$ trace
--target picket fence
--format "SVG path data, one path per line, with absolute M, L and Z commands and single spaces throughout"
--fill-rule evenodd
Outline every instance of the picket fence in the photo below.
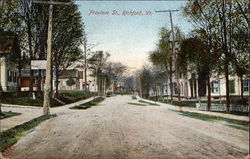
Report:
M 230 107 L 230 111 L 237 112 L 249 112 L 249 106 L 243 106 L 231 105 Z M 211 104 L 210 110 L 213 111 L 227 111 L 227 109 L 226 105 Z M 207 105 L 206 103 L 196 103 L 196 109 L 202 111 L 206 111 L 208 110 Z

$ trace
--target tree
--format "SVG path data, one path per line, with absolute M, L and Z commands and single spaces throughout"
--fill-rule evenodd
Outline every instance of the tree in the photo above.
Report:
M 160 32 L 159 33 L 159 41 L 157 45 L 157 49 L 154 51 L 150 52 L 149 58 L 153 65 L 160 66 L 165 69 L 167 73 L 167 77 L 169 78 L 169 83 L 171 100 L 172 103 L 173 97 L 173 81 L 172 83 L 173 78 L 172 73 L 173 75 L 173 57 L 172 52 L 170 46 L 170 40 L 169 42 L 170 36 L 170 31 L 165 28 L 161 28 Z
M 165 80 L 167 77 L 166 78 L 166 74 L 165 70 L 160 67 L 153 67 L 152 69 L 152 73 L 153 85 L 152 87 L 154 91 L 155 97 L 156 95 L 156 100 L 158 100 L 158 95 L 164 95 L 164 86 Z M 159 92 L 158 90 L 159 87 Z
M 53 53 L 53 63 L 55 72 L 56 80 L 56 94 L 58 94 L 58 83 L 59 85 L 58 79 L 62 71 L 66 69 L 71 66 L 82 57 L 82 52 L 80 48 L 79 48 L 82 43 L 87 39 L 83 38 L 85 37 L 84 30 L 84 24 L 82 23 L 82 19 L 79 9 L 78 11 L 78 6 L 72 3 L 71 5 L 60 5 L 55 7 L 54 10 L 53 17 L 54 21 L 53 28 L 53 49 L 52 47 Z
M 151 68 L 148 66 L 143 66 L 143 67 L 140 71 L 139 76 L 140 86 L 139 86 L 141 90 L 141 94 L 142 92 L 141 97 L 144 98 L 149 98 L 149 94 L 150 88 L 152 88 L 153 77 L 152 74 Z
M 67 86 L 73 86 L 75 83 L 74 79 L 71 77 L 66 81 Z
M 156 66 L 160 66 L 166 70 L 167 74 L 167 76 L 164 76 L 169 78 L 169 85 L 170 89 L 171 103 L 173 100 L 173 73 L 175 73 L 176 80 L 177 84 L 178 92 L 178 100 L 180 105 L 180 90 L 179 77 L 178 79 L 179 74 L 179 70 L 175 68 L 177 68 L 176 63 L 177 65 L 176 60 L 178 53 L 173 54 L 173 44 L 171 41 L 171 37 L 170 35 L 171 33 L 172 32 L 163 27 L 160 31 L 159 34 L 160 37 L 157 45 L 157 49 L 154 51 L 150 52 L 149 58 L 152 63 Z M 175 39 L 175 43 L 177 42 L 179 45 L 184 37 L 184 36 L 178 27 L 174 27 Z M 177 51 L 176 45 L 175 48 L 175 52 Z
M 211 102 L 211 91 L 210 78 L 212 74 L 213 69 L 216 67 L 217 59 L 218 59 L 220 55 L 215 51 L 210 50 L 209 47 L 204 39 L 205 39 L 205 37 L 201 37 L 203 35 L 200 35 L 200 37 L 196 37 L 198 36 L 193 37 L 183 40 L 183 41 L 181 45 L 181 50 L 179 55 L 178 56 L 178 64 L 179 68 L 178 69 L 188 70 L 193 74 L 198 74 L 198 80 L 200 84 L 203 83 L 202 81 L 204 81 L 205 85 L 207 85 L 208 93 L 207 97 L 208 103 L 207 101 L 208 110 L 210 110 Z M 200 90 L 199 92 L 199 97 L 203 94 Z M 199 86 L 202 87 L 201 85 Z
M 236 28 L 242 28 L 242 26 L 246 26 L 246 21 L 249 22 L 248 18 L 245 17 L 245 10 L 247 7 L 248 3 L 243 1 L 239 2 L 240 1 L 227 1 L 223 0 L 219 1 L 215 1 L 195 0 L 196 1 L 189 0 L 187 4 L 183 9 L 184 13 L 189 19 L 193 23 L 197 30 L 204 30 L 207 36 L 207 42 L 210 49 L 215 50 L 221 54 L 220 58 L 219 58 L 223 67 L 224 76 L 226 81 L 226 99 L 227 111 L 229 111 L 230 104 L 229 91 L 229 77 L 230 71 L 232 67 L 232 55 L 235 50 L 233 43 L 238 40 L 233 36 Z M 247 44 L 247 41 L 243 42 Z
M 89 67 L 89 68 L 92 72 L 92 76 L 96 77 L 96 83 L 98 87 L 98 93 L 100 96 L 103 92 L 104 94 L 104 88 L 103 90 L 104 83 L 106 83 L 105 86 L 107 86 L 107 82 L 108 82 L 109 82 L 106 77 L 107 72 L 105 70 L 106 67 L 108 62 L 108 58 L 110 57 L 110 54 L 106 52 L 105 54 L 103 51 L 97 51 L 88 59 Z M 106 82 L 105 82 L 103 81 L 107 81 Z
M 121 78 L 125 74 L 127 70 L 127 66 L 126 66 L 119 62 L 115 63 L 117 62 L 112 62 L 108 63 L 108 64 L 106 68 L 107 68 L 108 75 L 110 76 L 114 83 L 114 90 L 115 92 L 117 88 L 117 84 L 118 82 Z

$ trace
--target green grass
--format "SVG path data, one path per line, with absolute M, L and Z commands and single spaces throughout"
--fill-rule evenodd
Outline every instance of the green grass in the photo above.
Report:
M 138 101 L 141 103 L 145 103 L 146 104 L 159 106 L 159 104 L 149 102 L 141 100 Z
M 78 106 L 71 107 L 70 109 L 87 109 L 98 104 L 104 100 L 105 98 L 102 97 L 98 97 L 86 103 L 82 104 Z
M 41 122 L 56 116 L 55 114 L 53 115 L 44 115 L 37 118 L 31 120 L 20 125 L 16 126 L 13 128 L 12 128 L 0 133 L 0 152 L 2 152 L 2 151 L 16 143 L 18 139 L 27 133 L 27 131 L 35 127 L 41 123 Z
M 14 97 L 5 98 L 1 100 L 1 103 L 6 104 L 20 105 L 31 106 L 35 106 L 42 107 L 43 105 L 43 97 L 39 96 L 41 97 L 37 97 L 36 99 L 32 99 L 31 97 L 18 97 L 12 98 Z M 55 100 L 51 98 L 50 101 L 51 107 L 57 107 L 62 105 L 62 104 Z
M 12 92 L 3 92 L 1 95 L 1 103 L 6 104 L 20 105 L 31 106 L 37 106 L 41 107 L 43 106 L 43 102 L 44 98 L 43 94 L 36 93 L 36 99 L 34 99 L 31 97 L 29 97 L 28 92 L 22 92 L 18 93 Z M 53 107 L 61 106 L 62 104 L 55 100 L 51 98 L 50 103 L 52 108 Z
M 221 122 L 225 122 L 225 125 L 239 129 L 247 131 L 249 130 L 249 123 L 248 121 L 244 121 L 232 119 L 224 118 L 225 117 L 214 116 L 203 114 L 191 112 L 183 111 L 179 111 L 173 110 L 171 111 L 175 111 L 177 112 L 181 115 L 186 116 L 192 118 L 198 119 L 200 120 L 212 122 L 216 122 L 220 121 Z
M 219 113 L 228 114 L 236 115 L 240 116 L 244 116 L 248 117 L 249 116 L 249 112 L 230 112 L 216 111 L 212 111 L 210 112 L 215 112 Z
M 43 94 L 36 93 L 36 99 L 31 99 L 33 98 L 28 96 L 28 92 L 15 93 L 11 92 L 3 92 L 1 98 L 1 103 L 6 104 L 20 105 L 31 106 L 35 106 L 42 107 L 44 98 Z M 62 97 L 58 99 L 60 99 L 67 104 L 75 102 L 86 99 L 92 96 L 93 96 L 93 94 L 89 92 L 80 91 L 76 90 L 78 91 L 59 91 L 60 97 Z M 56 107 L 64 105 L 60 103 L 52 98 L 51 97 L 50 102 L 51 107 Z
M 12 117 L 18 115 L 22 114 L 20 113 L 19 113 L 8 111 L 10 112 L 3 112 L 3 115 L 0 115 L 0 120 L 6 118 Z
M 144 106 L 148 106 L 146 104 L 136 103 L 135 103 L 129 102 L 131 103 L 127 103 L 131 105 Z

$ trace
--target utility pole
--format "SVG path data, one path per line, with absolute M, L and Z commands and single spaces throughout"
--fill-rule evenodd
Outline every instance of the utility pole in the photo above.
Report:
M 169 12 L 170 16 L 171 29 L 172 35 L 172 51 L 174 59 L 175 65 L 175 74 L 176 80 L 178 91 L 178 104 L 180 107 L 181 102 L 180 104 L 180 89 L 179 76 L 176 65 L 177 57 L 175 46 L 175 38 L 174 29 L 172 17 L 172 12 L 176 12 L 180 10 L 161 10 L 159 11 L 154 11 L 157 12 Z M 172 73 L 171 71 L 170 73 Z
M 52 79 L 51 77 L 52 69 L 51 71 L 52 61 L 52 54 L 51 50 L 52 46 L 52 25 L 53 9 L 53 5 L 64 4 L 64 5 L 68 4 L 72 4 L 71 3 L 59 2 L 54 2 L 51 0 L 49 1 L 33 1 L 33 3 L 42 4 L 49 4 L 49 19 L 48 30 L 47 47 L 47 61 L 46 72 L 45 85 L 44 94 L 43 111 L 44 115 L 46 115 L 50 114 L 50 109 L 49 111 L 50 106 L 50 102 L 51 84 Z

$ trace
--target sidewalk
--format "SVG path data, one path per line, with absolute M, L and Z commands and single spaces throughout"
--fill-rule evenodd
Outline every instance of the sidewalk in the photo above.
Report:
M 226 114 L 217 112 L 201 111 L 196 110 L 196 108 L 182 107 L 182 111 L 186 111 L 191 112 L 202 114 L 214 116 L 222 117 L 230 119 L 240 120 L 245 121 L 249 121 L 249 117 L 236 115 L 230 114 Z M 159 102 L 155 102 L 156 103 L 162 106 L 167 106 L 172 108 L 170 109 L 179 110 L 180 110 L 180 107 L 178 106 L 176 106 L 169 104 Z M 150 102 L 154 102 L 155 101 L 144 99 L 137 96 L 137 97 L 138 100 L 142 100 Z
M 43 115 L 43 109 L 42 107 L 32 106 L 23 106 L 7 104 L 2 104 L 2 111 L 9 111 L 21 113 L 21 115 L 14 116 L 9 118 L 7 118 L 0 120 L 0 132 L 1 132 L 14 127 L 21 124 Z M 50 109 L 51 114 L 55 114 L 59 115 L 64 113 L 66 111 L 74 111 L 68 108 L 85 103 L 90 101 L 95 98 L 93 97 L 92 97 L 90 98 L 73 103 L 64 105 L 59 107 L 51 108 Z

